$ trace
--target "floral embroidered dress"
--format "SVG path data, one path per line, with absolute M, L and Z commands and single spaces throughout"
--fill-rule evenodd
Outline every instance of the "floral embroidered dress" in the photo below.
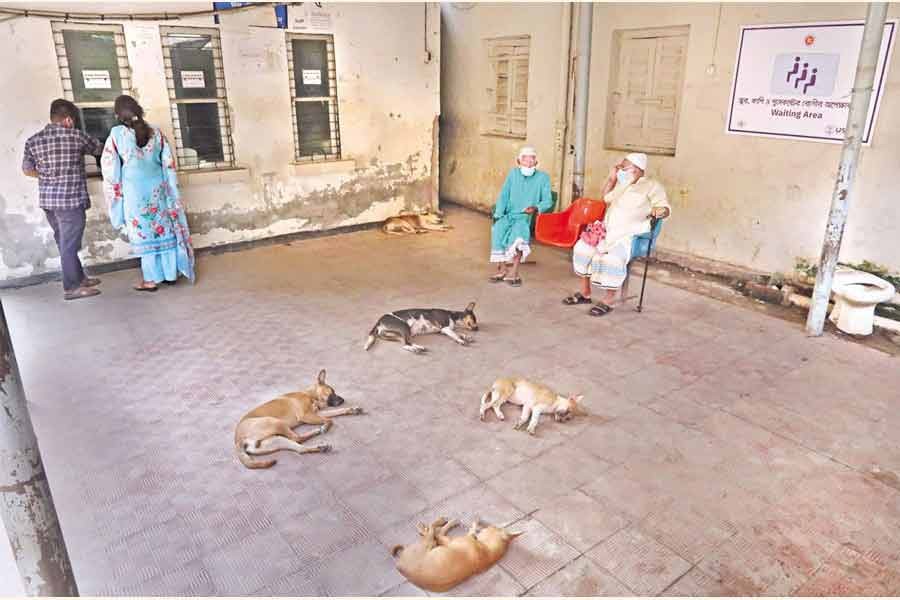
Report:
M 146 146 L 138 148 L 134 130 L 122 125 L 112 128 L 105 145 L 101 161 L 104 184 L 104 192 L 108 205 L 111 224 L 118 230 L 125 226 L 133 255 L 140 256 L 144 280 L 149 282 L 174 281 L 179 273 L 194 282 L 194 257 L 186 215 L 180 200 L 175 164 L 171 146 L 156 127 Z

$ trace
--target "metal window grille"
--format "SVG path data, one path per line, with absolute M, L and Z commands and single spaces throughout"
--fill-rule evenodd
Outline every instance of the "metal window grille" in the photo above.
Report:
M 234 153 L 219 30 L 214 28 L 176 27 L 161 27 L 162 49 L 174 132 L 178 169 L 183 170 L 229 168 L 235 166 Z
M 341 147 L 338 106 L 336 66 L 333 35 L 309 35 L 287 34 L 287 49 L 289 80 L 292 109 L 292 117 L 296 162 L 308 162 L 341 159 Z

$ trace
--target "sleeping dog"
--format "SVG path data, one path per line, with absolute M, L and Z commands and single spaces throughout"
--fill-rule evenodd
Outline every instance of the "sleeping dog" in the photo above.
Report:
M 440 309 L 409 309 L 397 311 L 383 315 L 371 330 L 363 349 L 368 351 L 378 338 L 389 340 L 399 340 L 403 342 L 403 349 L 415 353 L 425 352 L 426 348 L 411 342 L 411 338 L 417 335 L 440 332 L 464 347 L 473 341 L 468 335 L 456 333 L 455 328 L 460 327 L 474 331 L 478 329 L 477 321 L 474 312 L 475 303 L 471 302 L 464 310 L 459 312 Z
M 387 234 L 397 235 L 427 233 L 429 231 L 449 231 L 451 227 L 444 224 L 441 212 L 426 212 L 421 214 L 403 214 L 388 218 L 385 222 L 382 228 L 383 232 Z

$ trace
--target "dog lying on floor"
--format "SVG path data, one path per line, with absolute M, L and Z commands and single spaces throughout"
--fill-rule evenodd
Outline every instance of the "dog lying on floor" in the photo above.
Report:
M 443 215 L 439 212 L 426 212 L 421 214 L 403 214 L 388 218 L 382 227 L 382 231 L 387 234 L 396 235 L 415 234 L 426 233 L 429 231 L 448 231 L 453 228 L 443 223 Z
M 484 572 L 501 559 L 507 550 L 510 541 L 522 533 L 509 533 L 504 529 L 491 526 L 481 528 L 477 518 L 465 536 L 447 537 L 447 532 L 460 523 L 456 521 L 448 522 L 446 518 L 440 518 L 428 527 L 419 522 L 417 529 L 421 537 L 417 543 L 411 546 L 396 545 L 391 552 L 396 559 L 396 569 L 417 587 L 434 592 L 444 592 L 454 587 L 471 576 Z
M 323 368 L 319 373 L 316 382 L 309 390 L 284 394 L 257 407 L 243 416 L 236 426 L 234 442 L 238 458 L 245 467 L 252 469 L 269 468 L 276 463 L 276 459 L 256 460 L 252 456 L 269 454 L 282 450 L 289 450 L 299 454 L 327 452 L 332 448 L 326 444 L 311 447 L 301 446 L 303 442 L 328 431 L 332 425 L 331 417 L 345 415 L 357 415 L 363 412 L 360 407 L 333 408 L 329 410 L 321 410 L 326 407 L 337 407 L 344 403 L 344 399 L 337 395 L 332 387 L 326 384 L 326 372 Z M 292 430 L 300 424 L 319 425 L 316 430 L 305 434 L 298 434 Z
M 400 340 L 404 343 L 403 349 L 415 353 L 426 352 L 426 347 L 411 343 L 411 338 L 418 335 L 440 332 L 464 347 L 472 342 L 472 338 L 464 334 L 458 334 L 455 330 L 458 326 L 476 332 L 478 327 L 474 311 L 475 303 L 471 302 L 464 310 L 459 312 L 440 309 L 409 309 L 397 311 L 383 315 L 371 330 L 363 348 L 368 351 L 377 339 Z
M 495 381 L 492 386 L 481 398 L 480 411 L 480 420 L 484 421 L 486 412 L 491 408 L 499 420 L 505 420 L 500 408 L 506 401 L 522 406 L 522 413 L 514 429 L 520 430 L 527 427 L 528 434 L 534 435 L 539 421 L 542 414 L 552 412 L 556 422 L 564 422 L 569 420 L 575 415 L 587 415 L 582 406 L 583 395 L 559 395 L 546 386 L 523 379 L 500 378 Z

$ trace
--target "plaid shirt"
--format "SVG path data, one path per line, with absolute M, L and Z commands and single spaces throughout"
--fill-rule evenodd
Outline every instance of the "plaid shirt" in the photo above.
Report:
M 37 171 L 39 187 L 39 204 L 41 208 L 55 210 L 90 208 L 90 198 L 87 190 L 84 160 L 84 155 L 101 155 L 103 148 L 102 143 L 79 130 L 52 123 L 26 141 L 22 166 L 23 171 Z

